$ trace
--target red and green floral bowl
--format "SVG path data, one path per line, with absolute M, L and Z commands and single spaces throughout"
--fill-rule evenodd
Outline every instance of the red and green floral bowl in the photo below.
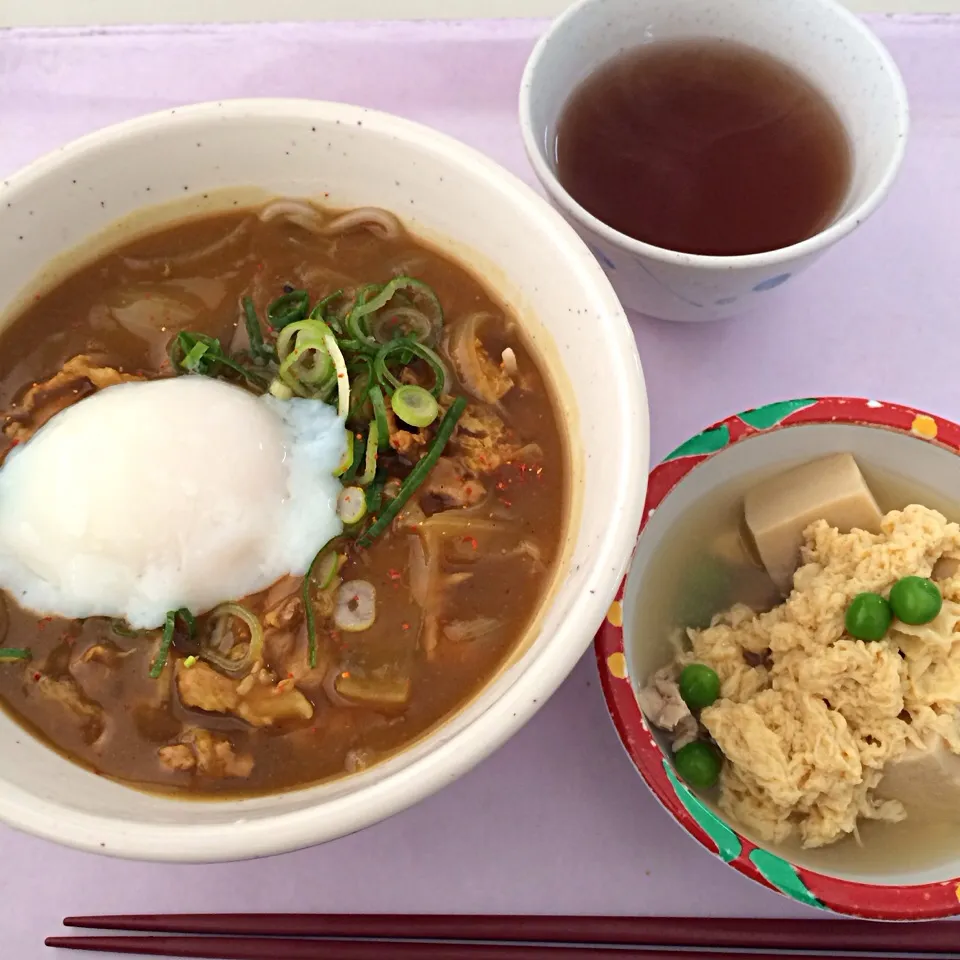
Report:
M 847 848 L 783 852 L 764 849 L 723 817 L 708 798 L 697 796 L 675 775 L 666 738 L 645 723 L 635 692 L 652 672 L 669 661 L 670 593 L 675 579 L 669 572 L 689 569 L 695 552 L 716 533 L 719 544 L 722 517 L 734 515 L 746 489 L 760 477 L 833 452 L 852 452 L 885 510 L 905 505 L 904 497 L 940 510 L 952 518 L 960 517 L 960 427 L 950 421 L 895 404 L 851 398 L 820 398 L 779 402 L 730 417 L 699 433 L 672 452 L 650 475 L 639 539 L 629 571 L 596 638 L 595 649 L 606 702 L 623 745 L 644 780 L 670 814 L 699 842 L 746 876 L 801 903 L 846 915 L 885 920 L 926 919 L 960 914 L 960 816 L 955 838 L 925 851 L 913 848 L 908 831 L 860 848 L 847 838 Z M 706 597 L 712 614 L 729 605 L 718 597 Z M 909 830 L 910 818 L 902 825 L 882 825 L 884 829 Z M 676 555 L 665 553 L 677 541 Z

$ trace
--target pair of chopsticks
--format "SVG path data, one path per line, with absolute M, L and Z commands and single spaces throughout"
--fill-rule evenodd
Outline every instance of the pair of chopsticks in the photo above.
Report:
M 912 955 L 937 960 L 960 960 L 960 924 L 946 921 L 911 924 L 876 923 L 867 921 L 528 916 L 242 914 L 187 914 L 169 915 L 67 917 L 64 926 L 154 934 L 115 936 L 57 936 L 44 941 L 51 947 L 141 955 L 226 960 L 628 960 L 808 960 L 812 956 L 872 960 Z

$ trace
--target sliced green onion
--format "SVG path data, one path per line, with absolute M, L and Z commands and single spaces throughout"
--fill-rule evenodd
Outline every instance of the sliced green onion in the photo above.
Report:
M 309 295 L 307 291 L 301 289 L 286 293 L 274 300 L 267 308 L 267 320 L 273 328 L 279 330 L 294 322 L 302 320 L 309 314 Z
M 265 391 L 268 386 L 266 380 L 235 361 L 224 352 L 218 339 L 205 334 L 189 331 L 181 331 L 171 342 L 169 349 L 169 356 L 175 370 L 180 367 L 215 379 L 222 371 L 219 367 L 224 367 L 241 375 L 251 384 Z M 198 345 L 203 345 L 205 349 L 197 350 Z M 187 366 L 188 359 L 192 366 Z
M 381 480 L 376 480 L 365 488 L 366 506 L 368 514 L 376 514 L 381 508 L 383 500 L 385 483 Z
M 366 440 L 361 434 L 355 434 L 353 444 L 353 459 L 350 466 L 341 477 L 341 481 L 345 484 L 349 484 L 353 482 L 362 464 L 365 464 Z
M 11 663 L 25 661 L 31 659 L 31 650 L 24 648 L 0 647 L 0 663 Z
M 413 302 L 419 313 L 425 317 L 430 328 L 433 339 L 443 323 L 443 312 L 437 296 L 428 285 L 412 277 L 402 276 L 390 281 L 374 296 L 365 302 L 354 307 L 351 313 L 358 321 L 369 315 L 375 314 L 387 305 L 398 291 L 404 291 Z
M 376 420 L 371 420 L 369 427 L 365 455 L 363 474 L 357 478 L 357 483 L 361 486 L 368 486 L 373 480 L 376 473 L 378 445 L 378 426 Z
M 308 644 L 308 663 L 311 669 L 317 667 L 317 654 L 316 621 L 311 592 L 311 585 L 316 579 L 318 583 L 323 579 L 322 575 L 325 569 L 325 557 L 332 552 L 336 556 L 335 546 L 336 540 L 327 543 L 318 551 L 310 565 L 304 578 L 302 588 L 302 598 L 305 614 Z M 328 577 L 327 587 L 332 583 L 332 577 Z M 320 589 L 327 589 L 322 585 Z
M 195 655 L 190 655 L 183 660 L 182 664 L 184 668 L 189 669 L 193 667 L 198 661 L 198 657 Z
M 370 387 L 368 393 L 377 427 L 378 445 L 380 452 L 387 451 L 390 445 L 390 434 L 383 394 L 379 386 L 375 385 Z
M 287 324 L 279 334 L 277 340 L 277 354 L 280 361 L 285 360 L 294 349 L 295 345 L 300 345 L 306 343 L 321 343 L 324 335 L 330 332 L 329 328 L 323 321 L 316 319 L 306 319 Z
M 251 355 L 255 359 L 259 359 L 267 361 L 273 361 L 277 360 L 274 348 L 265 342 L 262 333 L 261 325 L 252 300 L 249 296 L 244 296 L 242 302 L 245 318 L 245 324 L 249 342 Z
M 239 603 L 228 602 L 219 605 L 211 612 L 210 617 L 216 634 L 217 621 L 223 618 L 237 618 L 245 624 L 250 634 L 250 640 L 245 654 L 242 658 L 232 659 L 206 643 L 201 645 L 200 656 L 226 674 L 233 676 L 239 676 L 249 672 L 253 665 L 263 657 L 264 634 L 259 619 L 249 610 Z
M 337 513 L 342 522 L 347 525 L 357 524 L 365 515 L 367 510 L 365 493 L 360 486 L 349 486 L 342 489 L 337 500 Z
M 337 468 L 334 472 L 334 476 L 342 476 L 350 467 L 353 463 L 354 449 L 354 435 L 352 430 L 345 429 L 345 451 Z
M 175 630 L 176 611 L 169 611 L 166 615 L 161 642 L 149 672 L 150 678 L 155 679 L 160 676 L 167 661 Z
M 430 393 L 438 399 L 446 390 L 448 379 L 448 372 L 441 358 L 427 346 L 411 338 L 400 338 L 383 345 L 378 351 L 374 359 L 373 366 L 375 377 L 390 394 L 403 383 L 389 370 L 389 363 L 398 358 L 403 363 L 409 363 L 403 354 L 420 357 L 431 367 L 435 381 Z
M 294 396 L 294 392 L 290 386 L 282 381 L 278 376 L 271 383 L 269 389 L 269 393 L 276 398 L 280 400 L 289 400 Z
M 400 337 L 413 337 L 424 342 L 432 343 L 435 338 L 434 328 L 429 318 L 415 307 L 402 306 L 386 309 L 374 317 L 371 325 L 374 338 L 381 344 Z
M 346 558 L 337 552 L 329 552 L 320 563 L 314 575 L 315 582 L 321 590 L 325 590 L 332 586 L 337 574 Z
M 338 415 L 345 419 L 349 411 L 350 393 L 350 383 L 345 361 L 343 355 L 332 334 L 328 333 L 324 335 L 323 341 L 332 360 L 336 371 L 338 394 Z
M 416 385 L 405 384 L 396 389 L 390 400 L 392 409 L 397 416 L 406 423 L 419 428 L 425 428 L 434 422 L 439 414 L 439 406 L 433 395 L 423 388 Z
M 202 342 L 196 342 L 181 362 L 181 366 L 185 369 L 192 372 L 196 372 L 204 356 L 209 350 L 209 346 Z
M 357 543 L 364 548 L 370 546 L 377 536 L 386 529 L 427 476 L 441 455 L 467 405 L 467 399 L 461 396 L 455 399 L 441 421 L 432 444 L 427 452 L 404 480 L 396 497 L 388 503 L 381 514 L 361 536 Z
M 309 317 L 311 319 L 327 321 L 328 306 L 335 301 L 343 296 L 343 289 L 338 289 L 317 302 L 317 303 L 310 312 Z M 340 320 L 336 316 L 335 320 Z

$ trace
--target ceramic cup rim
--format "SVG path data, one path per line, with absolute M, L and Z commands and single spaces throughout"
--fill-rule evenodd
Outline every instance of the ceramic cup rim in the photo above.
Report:
M 887 162 L 875 186 L 859 203 L 813 236 L 796 243 L 765 252 L 726 256 L 684 253 L 638 240 L 611 227 L 593 215 L 575 200 L 560 182 L 545 154 L 543 139 L 533 122 L 533 103 L 542 61 L 561 30 L 582 16 L 585 11 L 609 0 L 578 0 L 550 24 L 537 42 L 524 68 L 519 95 L 519 122 L 525 151 L 537 177 L 553 203 L 580 227 L 598 236 L 612 246 L 641 257 L 673 265 L 715 271 L 769 267 L 787 263 L 822 251 L 846 236 L 876 211 L 887 195 L 899 171 L 905 153 L 910 124 L 909 102 L 902 76 L 889 51 L 863 20 L 836 0 L 804 0 L 813 8 L 826 9 L 871 51 L 889 79 L 892 105 L 896 112 L 896 131 Z M 572 84 L 567 95 L 575 88 Z

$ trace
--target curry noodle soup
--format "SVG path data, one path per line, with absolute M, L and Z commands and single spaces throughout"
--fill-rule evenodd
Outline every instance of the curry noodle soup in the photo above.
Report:
M 549 589 L 566 526 L 567 451 L 549 385 L 516 320 L 469 270 L 409 235 L 393 214 L 377 209 L 332 212 L 302 201 L 274 200 L 262 206 L 176 222 L 98 257 L 38 297 L 0 332 L 0 396 L 6 440 L 0 477 L 0 584 L 3 588 L 0 697 L 11 715 L 67 757 L 99 773 L 145 788 L 190 797 L 262 794 L 297 787 L 365 768 L 406 746 L 460 707 L 493 677 L 526 632 Z

